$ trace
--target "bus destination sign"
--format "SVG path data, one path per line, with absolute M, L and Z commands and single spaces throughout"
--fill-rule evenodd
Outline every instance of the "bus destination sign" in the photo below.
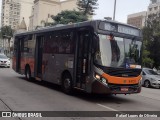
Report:
M 140 36 L 140 30 L 132 27 L 119 24 L 113 23 L 101 22 L 99 26 L 100 29 L 110 31 L 117 32 L 130 35 L 139 36 Z
M 120 25 L 118 25 L 118 32 L 122 33 L 136 36 L 140 36 L 140 31 L 137 29 L 126 26 Z

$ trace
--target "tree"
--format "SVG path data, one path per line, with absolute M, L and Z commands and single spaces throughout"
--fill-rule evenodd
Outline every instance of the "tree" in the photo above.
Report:
M 98 5 L 97 2 L 99 0 L 78 0 L 77 5 L 78 5 L 78 9 L 84 13 L 84 15 L 94 15 L 95 13 L 95 8 L 96 10 Z
M 143 55 L 143 62 L 145 65 L 149 64 L 153 64 L 152 68 L 153 67 L 154 67 L 158 68 L 160 65 L 160 46 L 159 48 L 160 44 L 160 14 L 151 14 L 153 15 L 149 15 L 147 20 L 146 25 L 143 29 L 143 34 L 144 40 L 143 38 L 144 43 L 143 46 L 144 50 Z
M 85 15 L 81 12 L 73 10 L 74 11 L 70 11 L 66 10 L 67 11 L 63 11 L 55 16 L 52 16 L 52 18 L 55 22 L 54 25 L 59 24 L 67 24 L 71 23 L 82 22 L 88 20 L 86 15 Z
M 14 30 L 9 26 L 4 26 L 0 28 L 2 29 L 1 30 L 2 38 L 6 38 L 8 36 L 13 37 Z
M 10 50 L 10 41 L 13 36 L 14 30 L 9 26 L 5 26 L 1 27 L 1 35 L 2 39 L 7 39 L 8 40 L 9 52 Z
M 150 53 L 148 50 L 143 50 L 143 54 L 142 59 L 143 57 L 142 62 L 143 66 L 152 68 L 154 63 L 154 61 L 149 57 Z

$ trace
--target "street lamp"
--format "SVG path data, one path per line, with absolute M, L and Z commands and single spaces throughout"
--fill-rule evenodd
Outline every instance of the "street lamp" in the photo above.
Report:
M 114 4 L 114 8 L 113 19 L 115 22 L 115 18 L 116 8 L 116 0 L 115 0 Z

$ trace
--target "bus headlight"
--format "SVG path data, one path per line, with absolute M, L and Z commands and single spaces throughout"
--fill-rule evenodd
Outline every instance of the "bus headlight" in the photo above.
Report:
M 99 80 L 101 79 L 101 76 L 97 74 L 95 74 L 95 78 Z
M 95 73 L 94 77 L 101 82 L 106 85 L 108 85 L 108 81 L 100 75 L 96 73 Z

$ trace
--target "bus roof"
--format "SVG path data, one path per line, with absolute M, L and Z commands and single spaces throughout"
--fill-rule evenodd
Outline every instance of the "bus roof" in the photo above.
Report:
M 88 26 L 94 26 L 96 27 L 98 23 L 103 22 L 116 24 L 130 27 L 135 29 L 140 30 L 140 29 L 134 26 L 122 23 L 116 21 L 108 20 L 92 20 L 90 21 L 86 21 L 77 23 L 69 24 L 71 25 L 66 24 L 68 25 L 64 25 L 62 24 L 53 26 L 45 27 L 41 28 L 36 30 L 23 32 L 19 33 L 17 33 L 13 36 L 18 36 L 32 34 L 47 32 L 55 30 L 59 30 L 73 28 Z

